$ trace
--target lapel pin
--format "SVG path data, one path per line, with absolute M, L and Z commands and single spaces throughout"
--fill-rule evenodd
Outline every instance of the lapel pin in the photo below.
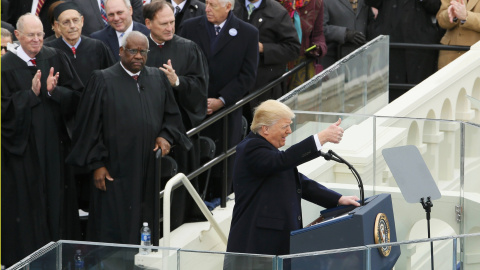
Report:
M 229 34 L 232 36 L 236 36 L 238 32 L 237 31 L 235 28 L 231 28 L 229 31 Z
M 262 22 L 264 20 L 261 18 L 260 17 L 259 22 Z

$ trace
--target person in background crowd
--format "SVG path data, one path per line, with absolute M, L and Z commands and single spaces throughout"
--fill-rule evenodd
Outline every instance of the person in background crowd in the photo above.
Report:
M 296 73 L 292 78 L 289 84 L 289 88 L 290 90 L 300 85 L 323 70 L 320 60 L 327 52 L 327 47 L 324 34 L 323 25 L 324 7 L 323 0 L 278 0 L 286 9 L 293 21 L 298 35 L 301 42 L 300 53 L 300 57 L 296 60 L 289 63 L 289 70 L 304 60 L 307 57 L 312 57 L 316 59 L 304 69 Z
M 9 30 L 2 28 L 1 29 L 1 55 L 3 56 L 7 51 L 7 45 L 13 43 L 12 38 L 12 34 Z
M 257 28 L 259 32 L 259 53 L 260 53 L 258 70 L 255 84 L 250 93 L 259 89 L 276 79 L 282 76 L 286 71 L 286 66 L 289 61 L 293 61 L 299 56 L 300 46 L 297 33 L 291 19 L 286 11 L 279 3 L 274 0 L 237 0 L 234 14 L 242 20 L 251 24 Z M 282 94 L 282 85 L 280 84 L 253 100 L 249 105 L 245 106 L 243 113 L 248 122 L 251 123 L 253 109 L 265 100 L 279 98 Z
M 27 13 L 31 13 L 39 17 L 44 27 L 45 37 L 48 37 L 54 34 L 54 31 L 49 27 L 49 23 L 48 12 L 50 5 L 51 5 L 59 0 L 11 0 L 9 2 L 7 15 L 6 21 L 14 26 L 16 24 L 19 17 Z
M 108 20 L 105 9 L 106 0 L 65 0 L 71 2 L 75 2 L 79 7 L 84 17 L 84 26 L 82 30 L 82 35 L 89 36 L 94 32 L 99 31 L 103 29 L 109 25 Z M 142 0 L 127 0 L 129 1 L 133 11 L 132 20 L 142 24 L 144 23 L 143 19 L 142 10 L 143 6 L 142 4 Z
M 60 30 L 59 29 L 55 27 L 55 19 L 53 11 L 58 5 L 65 2 L 66 1 L 57 1 L 50 6 L 48 12 L 48 16 L 49 22 L 54 33 L 54 34 L 50 36 L 45 38 L 44 41 L 45 43 L 58 38 L 61 36 Z
M 231 11 L 234 7 L 234 0 L 207 0 L 206 5 L 206 15 L 193 18 L 184 22 L 179 31 L 179 35 L 197 43 L 207 58 L 209 70 L 209 77 L 207 107 L 207 116 L 212 114 L 224 107 L 233 105 L 245 95 L 254 86 L 258 64 L 258 30 L 251 25 L 237 18 Z M 232 147 L 240 141 L 242 136 L 242 110 L 236 110 L 228 115 L 228 147 Z M 211 199 L 218 198 L 226 190 L 222 190 L 222 164 L 213 167 L 207 197 Z M 223 150 L 223 121 L 219 121 L 208 127 L 202 134 L 213 139 L 216 144 L 217 155 Z M 227 194 L 231 193 L 233 158 L 229 157 L 227 173 Z
M 329 127 L 293 145 L 284 151 L 278 150 L 285 145 L 287 135 L 292 133 L 290 126 L 295 115 L 288 106 L 278 101 L 268 100 L 256 108 L 250 134 L 236 147 L 237 151 L 233 184 L 235 195 L 235 201 L 227 247 L 227 252 L 279 255 L 289 254 L 290 248 L 290 232 L 303 228 L 301 202 L 302 198 L 326 208 L 331 208 L 340 205 L 351 205 L 360 206 L 357 196 L 343 196 L 298 172 L 297 166 L 321 156 L 320 151 L 326 143 L 340 143 L 344 130 L 340 127 L 341 119 Z M 232 269 L 251 269 L 242 266 L 243 260 L 234 258 L 235 263 Z
M 64 162 L 70 148 L 70 138 L 68 134 L 66 122 L 70 121 L 74 116 L 83 86 L 73 67 L 65 54 L 49 47 L 43 46 L 43 26 L 39 18 L 32 14 L 26 14 L 19 18 L 15 32 L 20 44 L 16 49 L 12 49 L 2 56 L 1 82 L 2 108 L 1 132 L 2 138 L 2 170 L 1 174 L 2 184 L 1 194 L 2 206 L 2 263 L 9 265 L 18 261 L 51 241 L 65 239 L 80 240 L 80 227 L 73 174 L 73 169 Z
M 155 151 L 161 148 L 163 156 L 169 154 L 171 147 L 175 144 L 188 150 L 191 146 L 183 126 L 180 112 L 167 77 L 159 68 L 145 67 L 149 46 L 148 39 L 142 32 L 130 31 L 123 37 L 120 49 L 121 61 L 106 69 L 94 71 L 85 89 L 78 107 L 75 130 L 73 134 L 74 147 L 66 162 L 85 168 L 93 172 L 93 181 L 89 217 L 87 228 L 87 240 L 111 243 L 139 244 L 139 231 L 143 221 L 153 225 L 154 195 L 154 167 Z
M 166 0 L 171 3 L 174 9 L 175 23 L 175 30 L 177 33 L 182 22 L 188 19 L 200 16 L 205 15 L 205 6 L 204 2 L 201 2 L 197 0 Z M 154 2 L 159 0 L 153 0 Z
M 440 0 L 407 0 L 403 1 L 391 0 L 365 0 L 366 4 L 377 9 L 378 13 L 374 20 L 370 20 L 367 30 L 367 39 L 370 40 L 380 35 L 390 35 L 390 43 L 409 43 L 432 44 L 438 44 L 443 32 L 437 25 L 435 15 L 440 7 Z M 438 51 L 434 50 L 416 49 L 398 49 L 394 48 L 390 50 L 390 57 L 389 82 L 401 84 L 418 84 L 437 70 L 437 65 Z M 389 94 L 389 101 L 392 101 L 405 92 L 406 90 L 390 89 Z
M 164 0 L 157 0 L 144 6 L 144 13 L 145 23 L 151 32 L 149 38 L 150 48 L 146 65 L 159 68 L 167 75 L 182 116 L 183 125 L 189 130 L 199 125 L 206 118 L 207 106 L 208 70 L 207 61 L 199 46 L 194 42 L 175 35 L 176 18 L 171 4 Z M 172 219 L 171 226 L 172 230 L 178 227 L 192 217 L 192 211 L 195 206 L 191 197 L 183 186 L 174 191 L 173 197 L 175 209 L 172 213 Z M 178 148 L 173 148 L 171 154 L 178 164 L 178 171 L 187 175 L 199 167 L 200 163 L 200 145 L 198 135 L 191 137 L 193 147 L 188 152 Z M 198 184 L 195 178 L 192 184 Z
M 133 10 L 129 0 L 103 0 L 105 4 L 105 10 L 109 25 L 105 28 L 91 34 L 91 37 L 102 41 L 109 47 L 117 61 L 120 59 L 119 50 L 122 38 L 127 33 L 133 31 L 141 31 L 146 37 L 151 33 L 146 26 L 133 20 L 132 18 Z
M 480 39 L 480 3 L 476 1 L 457 0 L 449 1 L 442 0 L 441 6 L 436 16 L 439 24 L 446 32 L 439 43 L 446 45 L 451 45 L 470 46 L 479 41 Z M 440 69 L 466 52 L 464 51 L 451 51 L 441 50 L 439 54 L 438 63 L 438 69 Z
M 325 69 L 366 43 L 366 36 L 367 24 L 369 17 L 369 7 L 365 4 L 364 0 L 354 0 L 350 1 L 346 0 L 324 0 L 324 32 L 327 45 L 327 54 L 322 58 L 321 63 Z

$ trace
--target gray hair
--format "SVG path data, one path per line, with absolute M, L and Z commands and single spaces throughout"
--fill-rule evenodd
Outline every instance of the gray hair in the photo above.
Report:
M 4 38 L 8 38 L 13 39 L 12 33 L 7 29 L 3 28 L 1 28 L 1 36 L 2 40 Z
M 231 9 L 232 11 L 234 8 L 235 4 L 235 0 L 219 0 L 219 3 L 223 4 L 221 5 L 224 6 L 229 2 L 232 4 Z
M 131 3 L 130 0 L 123 0 L 123 1 L 127 8 L 130 8 L 131 7 Z M 104 3 L 105 7 L 107 6 L 107 2 L 110 0 L 104 0 Z
M 261 103 L 255 110 L 253 120 L 250 128 L 253 133 L 257 133 L 263 126 L 269 127 L 275 124 L 282 119 L 292 119 L 296 116 L 291 109 L 286 105 L 278 101 L 270 99 Z
M 36 16 L 33 14 L 29 12 L 28 12 L 18 18 L 16 25 L 16 29 L 19 31 L 23 31 L 24 25 L 24 21 L 26 17 L 32 16 L 43 25 L 41 21 L 38 16 Z
M 149 42 L 147 37 L 142 33 L 138 31 L 131 31 L 127 33 L 123 36 L 121 43 L 121 47 L 126 48 L 126 46 L 128 39 L 138 37 L 145 39 L 145 41 L 147 45 L 147 50 L 149 47 Z

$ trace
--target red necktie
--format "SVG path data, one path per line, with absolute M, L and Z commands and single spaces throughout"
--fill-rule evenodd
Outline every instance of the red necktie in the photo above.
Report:
M 132 77 L 136 82 L 138 79 L 139 75 L 132 75 Z
M 36 65 L 36 59 L 31 59 L 29 60 L 35 67 Z
M 44 4 L 44 0 L 39 0 L 38 3 L 35 14 L 37 16 L 39 16 L 41 10 Z
M 74 58 L 76 58 L 76 51 L 75 47 L 71 47 L 72 53 L 73 51 Z
M 163 48 L 163 45 L 161 44 L 158 45 L 159 48 Z

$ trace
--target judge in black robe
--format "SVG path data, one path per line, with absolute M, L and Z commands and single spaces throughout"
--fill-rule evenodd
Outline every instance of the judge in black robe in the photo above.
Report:
M 170 59 L 173 67 L 179 78 L 180 85 L 172 87 L 174 95 L 182 115 L 182 121 L 187 130 L 189 130 L 199 125 L 206 116 L 208 71 L 207 61 L 198 46 L 192 41 L 174 35 L 173 39 L 166 42 L 161 49 L 150 37 L 150 50 L 146 66 L 161 67 Z M 200 148 L 198 135 L 194 135 L 191 139 L 194 146 L 187 152 L 181 149 L 172 149 L 172 157 L 177 161 L 178 167 L 178 171 L 187 175 L 199 167 L 200 163 Z M 172 230 L 176 228 L 188 220 L 192 215 L 191 207 L 193 206 L 193 202 L 190 196 L 186 192 L 186 188 L 182 187 L 175 191 L 173 197 L 175 210 L 172 214 Z M 198 185 L 196 181 L 193 181 L 194 186 Z M 163 188 L 165 183 L 161 183 Z
M 18 261 L 49 242 L 64 239 L 80 239 L 80 229 L 76 201 L 75 186 L 73 180 L 72 168 L 64 163 L 70 143 L 65 122 L 73 117 L 83 86 L 65 54 L 53 48 L 43 47 L 36 56 L 37 67 L 30 66 L 12 51 L 7 52 L 2 58 L 1 82 L 2 132 L 2 187 L 1 191 L 2 209 L 2 264 L 9 265 Z M 55 72 L 60 72 L 58 84 L 51 94 L 47 93 L 46 82 L 51 66 Z M 32 80 L 37 70 L 41 70 L 41 90 L 37 97 L 32 90 Z
M 182 115 L 182 121 L 186 129 L 189 130 L 199 125 L 206 116 L 207 104 L 208 67 L 206 58 L 197 44 L 174 34 L 174 25 L 176 21 L 171 5 L 165 1 L 159 1 L 146 5 L 144 9 L 147 27 L 152 32 L 149 36 L 150 49 L 146 65 L 159 68 L 164 68 L 170 62 L 173 69 L 171 83 L 175 97 Z M 194 204 L 192 199 L 183 186 L 174 191 L 172 198 L 175 209 L 172 213 L 172 230 L 189 220 L 195 212 L 192 208 Z M 191 139 L 193 144 L 193 148 L 186 152 L 181 149 L 172 149 L 172 157 L 177 161 L 178 171 L 187 175 L 199 167 L 200 163 L 200 148 L 198 135 L 194 135 Z M 163 25 L 166 20 L 170 24 L 164 28 L 157 25 Z M 192 180 L 192 184 L 197 187 L 197 180 Z M 178 86 L 176 86 L 175 75 L 178 79 Z
M 191 145 L 181 121 L 181 116 L 170 85 L 165 75 L 159 68 L 146 67 L 142 68 L 137 82 L 130 76 L 122 65 L 123 59 L 111 67 L 100 71 L 94 71 L 82 96 L 78 109 L 76 127 L 74 134 L 74 148 L 67 162 L 80 166 L 86 166 L 92 171 L 105 167 L 114 181 L 105 180 L 106 191 L 94 188 L 92 192 L 86 240 L 115 243 L 140 244 L 140 229 L 143 221 L 153 224 L 154 193 L 154 151 L 156 139 L 161 136 L 170 143 L 189 149 Z M 141 35 L 145 40 L 145 48 L 149 48 L 146 37 L 138 31 L 133 31 L 127 34 L 127 48 L 132 34 Z M 121 46 L 120 55 L 125 50 Z
M 67 55 L 75 69 L 83 84 L 86 85 L 93 71 L 107 68 L 113 65 L 116 61 L 111 51 L 102 41 L 90 38 L 82 35 L 78 46 L 74 55 L 71 49 L 62 38 L 58 38 L 52 41 L 46 43 L 44 45 L 62 50 Z

